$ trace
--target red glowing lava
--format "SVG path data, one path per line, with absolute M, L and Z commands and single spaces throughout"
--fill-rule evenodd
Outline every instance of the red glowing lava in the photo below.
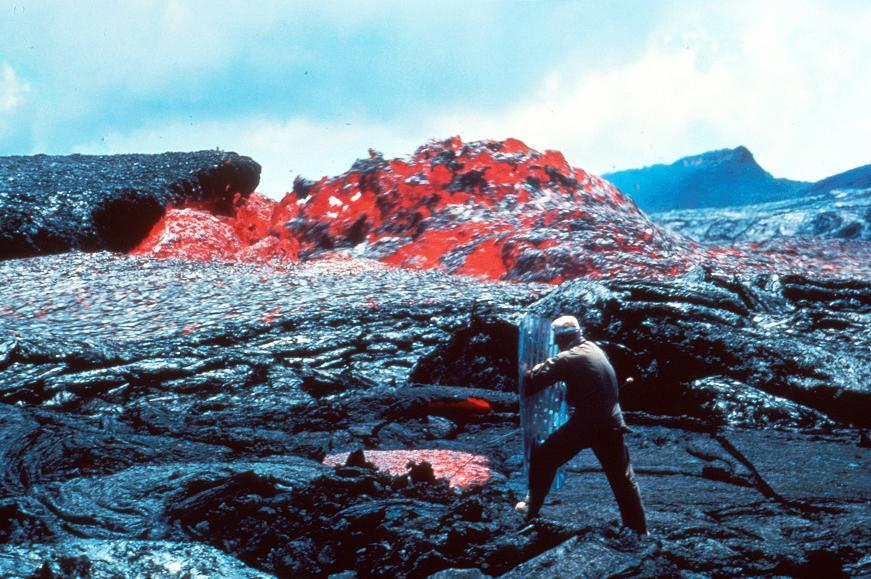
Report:
M 518 140 L 462 142 L 458 137 L 427 143 L 408 158 L 387 160 L 374 151 L 342 175 L 313 182 L 297 182 L 295 190 L 277 203 L 257 194 L 236 202 L 234 216 L 214 215 L 205 209 L 171 208 L 133 253 L 158 257 L 231 260 L 254 262 L 309 260 L 352 250 L 354 257 L 375 260 L 394 266 L 437 270 L 491 280 L 560 282 L 574 278 L 677 276 L 701 263 L 731 273 L 808 271 L 824 275 L 869 275 L 870 244 L 802 239 L 759 247 L 708 249 L 656 226 L 629 198 L 607 182 L 570 165 L 559 151 L 534 151 Z
M 431 464 L 436 477 L 447 479 L 451 486 L 460 489 L 466 489 L 484 484 L 491 478 L 491 471 L 488 465 L 488 459 L 482 456 L 464 452 L 447 450 L 365 450 L 363 459 L 373 464 L 378 469 L 395 476 L 406 474 L 409 470 L 409 464 L 427 462 Z M 327 455 L 322 462 L 329 466 L 342 466 L 347 461 L 349 453 Z
M 152 228 L 146 237 L 131 253 L 137 255 L 149 255 L 160 258 L 176 258 L 194 260 L 210 260 L 243 261 L 261 263 L 273 260 L 297 261 L 299 243 L 290 235 L 280 236 L 271 234 L 269 224 L 276 203 L 256 193 L 243 200 L 237 200 L 234 216 L 216 215 L 207 209 L 185 208 L 169 208 L 166 213 Z
M 469 397 L 464 399 L 444 400 L 437 400 L 433 401 L 428 404 L 430 410 L 467 412 L 476 413 L 488 413 L 492 408 L 490 402 L 484 399 L 473 397 Z

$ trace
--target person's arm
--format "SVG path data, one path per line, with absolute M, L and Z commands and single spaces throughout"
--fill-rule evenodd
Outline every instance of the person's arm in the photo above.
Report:
M 562 379 L 562 359 L 556 356 L 550 358 L 528 370 L 526 374 L 527 382 L 525 394 L 529 396 L 534 394 Z

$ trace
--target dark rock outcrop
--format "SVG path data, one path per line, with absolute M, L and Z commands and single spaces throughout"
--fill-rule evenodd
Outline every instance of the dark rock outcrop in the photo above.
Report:
M 249 158 L 217 151 L 203 151 L 195 153 L 166 153 L 157 155 L 59 156 L 0 157 L 0 259 L 63 252 L 71 249 L 128 251 L 137 245 L 171 205 L 192 204 L 219 213 L 232 213 L 234 201 L 251 193 L 259 182 L 260 166 Z
M 777 428 L 775 427 L 822 429 L 831 427 L 835 424 L 820 412 L 787 399 L 769 394 L 731 378 L 715 376 L 697 380 L 685 385 L 678 403 L 685 415 L 697 417 L 710 424 L 736 426 Z
M 485 320 L 477 317 L 472 320 L 470 326 L 455 333 L 447 344 L 441 345 L 418 362 L 409 377 L 411 381 L 432 384 L 442 384 L 473 386 L 508 392 L 517 392 L 518 386 L 516 373 L 518 368 L 517 345 L 519 334 L 516 325 L 504 320 Z

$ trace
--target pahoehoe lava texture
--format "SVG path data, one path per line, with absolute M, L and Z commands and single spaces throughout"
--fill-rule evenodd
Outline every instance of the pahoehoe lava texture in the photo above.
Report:
M 821 410 L 836 418 L 864 426 L 870 426 L 871 385 L 867 378 L 871 369 L 871 284 L 853 280 L 816 280 L 801 276 L 779 276 L 761 275 L 747 282 L 698 270 L 675 280 L 663 281 L 616 280 L 602 283 L 577 281 L 565 284 L 534 307 L 545 315 L 568 311 L 581 317 L 593 337 L 613 344 L 612 355 L 622 367 L 629 366 L 637 381 L 622 394 L 627 404 L 657 411 L 683 412 L 680 393 L 669 389 L 715 375 L 726 375 L 754 388 Z
M 699 242 L 712 244 L 735 243 L 763 243 L 785 238 L 800 237 L 871 240 L 871 189 L 854 189 L 850 190 L 837 190 L 790 200 L 734 207 L 678 210 L 652 214 L 651 219 L 673 232 L 685 235 Z
M 247 197 L 259 184 L 260 166 L 250 158 L 218 151 L 202 151 L 195 153 L 166 153 L 154 155 L 70 156 L 16 156 L 0 158 L 0 259 L 63 252 L 71 249 L 127 251 L 137 245 L 171 205 L 193 204 L 217 213 L 229 214 L 237 197 Z
M 626 408 L 666 414 L 695 416 L 716 422 L 738 424 L 811 426 L 827 422 L 822 413 L 864 427 L 871 426 L 871 386 L 866 378 L 871 370 L 871 283 L 847 280 L 817 280 L 801 276 L 760 275 L 750 280 L 724 276 L 700 268 L 678 278 L 662 280 L 567 281 L 530 308 L 546 318 L 568 313 L 580 318 L 589 337 L 601 344 L 608 353 L 621 380 L 634 379 L 620 394 Z M 510 330 L 499 326 L 499 320 L 479 319 L 420 360 L 410 377 L 426 383 L 491 385 L 498 388 L 515 383 L 516 351 Z
M 868 482 L 871 310 L 867 241 L 769 236 L 734 248 L 707 248 L 659 228 L 612 186 L 567 164 L 559 152 L 535 152 L 516 140 L 463 143 L 458 139 L 428 143 L 407 160 L 386 160 L 374 153 L 341 176 L 296 184 L 294 193 L 277 203 L 253 193 L 260 167 L 248 158 L 216 152 L 148 156 L 4 158 L 0 164 L 3 249 L 0 282 L 0 576 L 430 576 L 783 575 L 871 575 Z M 597 462 L 588 451 L 569 461 L 567 485 L 544 506 L 542 523 L 524 526 L 511 507 L 525 493 L 516 386 L 518 320 L 529 310 L 547 316 L 575 313 L 616 364 L 631 432 L 627 436 L 654 536 L 642 541 L 618 531 L 619 513 Z M 131 249 L 134 256 L 100 251 L 13 258 L 73 249 Z
M 397 270 L 374 261 L 327 259 L 286 266 L 164 260 L 97 252 L 5 260 L 0 268 L 0 393 L 0 574 L 112 575 L 326 575 L 354 569 L 359 576 L 487 576 L 726 574 L 836 575 L 869 573 L 868 442 L 848 423 L 865 424 L 867 403 L 869 288 L 864 282 L 769 276 L 743 279 L 698 270 L 674 279 L 577 281 L 561 285 L 488 283 L 432 271 Z M 616 531 L 618 513 L 598 464 L 588 451 L 569 462 L 568 484 L 545 506 L 543 523 L 526 529 L 510 508 L 525 493 L 515 389 L 516 323 L 525 311 L 577 313 L 617 364 L 621 377 L 636 378 L 622 393 L 633 431 L 628 438 L 655 538 L 640 542 Z M 484 487 L 454 490 L 419 465 L 407 476 L 390 476 L 358 462 L 335 468 L 320 464 L 324 455 L 364 449 L 444 449 L 485 457 L 493 475 Z

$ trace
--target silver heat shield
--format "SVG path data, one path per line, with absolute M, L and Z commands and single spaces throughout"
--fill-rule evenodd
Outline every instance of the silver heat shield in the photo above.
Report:
M 527 314 L 520 324 L 519 351 L 519 378 L 520 412 L 524 451 L 524 472 L 527 479 L 532 449 L 546 440 L 548 436 L 568 420 L 568 412 L 565 394 L 566 388 L 564 382 L 558 382 L 529 397 L 526 396 L 527 382 L 525 378 L 525 372 L 537 364 L 556 354 L 559 350 L 554 342 L 551 327 L 551 320 Z M 562 486 L 564 478 L 564 469 L 560 467 L 550 490 L 557 490 Z

